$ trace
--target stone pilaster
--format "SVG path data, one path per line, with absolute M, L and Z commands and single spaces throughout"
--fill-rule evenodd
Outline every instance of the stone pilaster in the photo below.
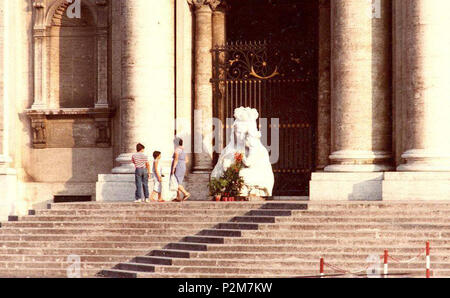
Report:
M 370 1 L 350 0 L 344 1 L 332 0 L 332 86 L 331 100 L 332 104 L 332 153 L 330 157 L 331 165 L 324 169 L 330 172 L 369 172 L 384 171 L 391 168 L 391 98 L 390 93 L 391 68 L 390 47 L 391 1 L 381 0 L 380 15 L 371 15 L 372 5 Z
M 122 36 L 122 96 L 120 105 L 121 141 L 121 155 L 116 159 L 122 166 L 113 169 L 113 173 L 119 174 L 134 173 L 134 167 L 131 163 L 131 156 L 135 149 L 135 145 L 139 142 L 145 144 L 147 153 L 157 150 L 163 153 L 162 159 L 170 159 L 173 152 L 174 124 L 174 102 L 175 98 L 174 89 L 174 54 L 175 50 L 174 33 L 174 0 L 161 2 L 157 5 L 151 1 L 145 0 L 123 0 L 121 8 L 121 19 L 123 31 Z
M 450 2 L 443 0 L 418 0 L 406 2 L 406 8 L 405 28 L 406 32 L 405 47 L 406 54 L 403 63 L 408 66 L 407 71 L 408 75 L 405 79 L 406 95 L 406 112 L 404 124 L 406 132 L 406 150 L 401 157 L 407 161 L 398 167 L 398 171 L 425 172 L 450 172 L 450 83 L 450 36 L 448 32 L 450 21 L 448 14 L 450 7 Z
M 95 105 L 96 108 L 108 108 L 108 40 L 108 8 L 106 0 L 97 0 L 96 2 L 98 14 L 97 12 L 97 99 Z
M 46 51 L 47 43 L 45 19 L 45 5 L 43 0 L 35 0 L 33 3 L 35 14 L 35 19 L 33 31 L 34 41 L 34 101 L 32 107 L 34 109 L 43 109 L 47 108 L 47 78 L 48 74 L 47 67 L 47 55 Z
M 195 110 L 194 117 L 194 156 L 193 172 L 210 172 L 212 169 L 212 156 L 213 152 L 212 139 L 212 129 L 213 105 L 212 98 L 213 92 L 212 85 L 210 81 L 212 77 L 212 57 L 211 53 L 212 45 L 212 11 L 210 5 L 210 0 L 191 0 L 187 1 L 192 5 L 195 14 L 194 53 L 194 106 Z

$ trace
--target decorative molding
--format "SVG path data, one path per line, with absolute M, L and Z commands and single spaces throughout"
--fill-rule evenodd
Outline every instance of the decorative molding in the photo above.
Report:
M 88 147 L 107 148 L 111 147 L 111 120 L 115 114 L 115 110 L 110 108 L 103 109 L 83 108 L 81 109 L 29 109 L 25 111 L 28 116 L 31 120 L 31 125 L 33 133 L 32 139 L 33 147 L 34 149 L 55 148 L 53 144 L 49 144 L 48 130 L 53 131 L 54 127 L 53 121 L 84 119 L 86 120 L 90 119 L 95 122 L 96 133 L 96 137 Z
M 36 115 L 36 116 L 31 118 L 31 126 L 33 134 L 32 133 L 33 138 L 32 139 L 33 147 L 37 149 L 43 149 L 47 147 L 47 142 L 46 125 L 47 125 L 45 116 L 40 115 Z
M 45 7 L 44 0 L 34 0 L 33 5 L 36 17 L 35 18 L 34 26 L 35 36 L 37 30 L 44 30 L 45 28 Z
M 219 8 L 219 6 L 225 2 L 224 0 L 187 0 L 188 4 L 197 9 L 203 8 L 204 6 L 208 6 L 213 10 L 215 10 Z
M 210 2 L 210 6 L 213 11 L 213 12 L 218 11 L 223 12 L 228 10 L 229 8 L 228 4 L 226 0 L 211 0 Z
M 108 119 L 96 119 L 97 136 L 96 143 L 98 147 L 110 147 L 111 145 L 111 121 Z

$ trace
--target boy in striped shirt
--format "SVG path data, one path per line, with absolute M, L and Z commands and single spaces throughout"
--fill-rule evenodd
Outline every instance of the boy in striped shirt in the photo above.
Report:
M 148 184 L 150 169 L 150 167 L 147 155 L 144 152 L 145 146 L 139 143 L 136 146 L 137 153 L 132 155 L 132 161 L 136 168 L 135 173 L 136 192 L 135 193 L 135 202 L 142 202 L 142 188 L 144 191 L 144 195 L 145 197 L 144 202 L 149 202 L 149 189 Z

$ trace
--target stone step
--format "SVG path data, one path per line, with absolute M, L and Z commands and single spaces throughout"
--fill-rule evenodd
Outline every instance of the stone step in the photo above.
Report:
M 326 210 L 330 209 L 335 210 L 358 209 L 358 210 L 393 209 L 419 209 L 450 210 L 450 203 L 447 201 L 412 201 L 414 202 L 396 201 L 383 202 L 381 201 L 364 202 L 338 201 L 323 201 L 321 202 L 307 202 L 308 210 Z
M 228 221 L 231 221 L 229 222 L 246 223 L 274 223 L 276 222 L 276 218 L 272 216 L 237 216 Z
M 173 258 L 155 257 L 144 256 L 140 257 L 136 257 L 131 263 L 147 264 L 156 266 L 161 265 L 171 265 L 180 267 L 187 266 L 195 267 L 196 266 L 200 267 L 204 266 L 211 267 L 238 267 L 277 268 L 275 267 L 289 268 L 318 269 L 318 263 L 316 260 L 300 259 L 296 259 L 295 261 L 285 260 L 267 260 L 223 259 L 193 259 Z M 339 267 L 354 271 L 364 266 L 365 264 L 358 261 L 351 261 L 343 262 L 339 260 L 327 260 L 327 262 Z M 405 268 L 413 269 L 424 267 L 424 261 L 419 259 L 411 263 L 397 263 L 390 260 L 389 264 L 389 268 Z M 432 268 L 437 269 L 446 269 L 450 268 L 450 262 L 432 262 Z
M 54 214 L 52 213 L 38 214 L 31 216 L 25 216 L 19 217 L 19 221 L 96 221 L 128 221 L 134 219 L 137 221 L 147 221 L 150 219 L 161 218 L 161 220 L 167 220 L 183 218 L 189 221 L 200 216 L 207 218 L 218 218 L 221 220 L 228 218 L 232 218 L 236 216 L 242 216 L 247 214 L 247 211 L 230 212 L 226 213 L 221 212 L 201 213 L 182 213 L 182 212 L 170 214 L 163 214 L 143 212 L 131 212 L 124 214 L 120 213 L 120 212 L 108 214 L 97 213 L 91 214 Z
M 198 235 L 209 236 L 213 236 L 232 237 L 239 237 L 242 235 L 242 231 L 241 230 L 227 229 L 204 229 L 198 233 Z
M 226 216 L 233 216 L 246 214 L 248 215 L 287 216 L 291 214 L 294 216 L 341 216 L 345 215 L 362 216 L 413 216 L 427 216 L 431 215 L 436 216 L 446 216 L 450 215 L 450 209 L 438 210 L 440 209 L 427 209 L 423 208 L 405 209 L 349 209 L 324 210 L 318 209 L 299 210 L 267 209 L 255 208 L 221 209 L 217 208 L 211 209 L 197 209 L 193 208 L 187 209 L 179 209 L 181 208 L 171 209 L 167 208 L 161 209 L 146 209 L 148 208 L 138 209 L 121 209 L 117 210 L 111 209 L 52 209 L 34 210 L 35 216 L 117 216 L 121 217 L 136 216 L 155 216 L 178 215 L 186 216 L 203 214 L 213 216 L 221 215 Z
M 355 249 L 355 251 L 349 252 L 324 251 L 318 250 L 310 252 L 249 252 L 235 251 L 231 252 L 213 251 L 201 252 L 189 251 L 179 251 L 185 253 L 184 258 L 199 259 L 252 259 L 261 260 L 265 259 L 276 260 L 287 260 L 294 261 L 298 259 L 306 259 L 319 261 L 321 257 L 330 262 L 333 260 L 339 260 L 343 261 L 354 260 L 364 263 L 369 254 L 383 255 L 384 249 L 364 251 L 360 251 Z M 433 251 L 432 256 L 432 262 L 450 262 L 450 255 L 447 253 L 438 253 Z M 391 255 L 401 260 L 408 260 L 417 256 L 419 252 L 415 251 L 410 253 L 401 252 L 399 253 L 390 252 Z M 171 257 L 167 255 L 157 255 L 163 257 Z M 425 260 L 424 256 L 421 260 Z
M 251 212 L 247 209 L 229 209 L 223 210 L 215 208 L 216 209 L 151 209 L 147 210 L 133 209 L 121 209 L 117 210 L 99 209 L 69 209 L 71 210 L 60 209 L 34 210 L 35 216 L 66 216 L 70 217 L 79 216 L 84 216 L 91 217 L 89 216 L 106 217 L 129 217 L 166 216 L 196 216 L 200 215 L 217 216 L 233 216 L 242 215 Z M 29 218 L 27 216 L 23 218 Z
M 37 262 L 57 262 L 64 263 L 68 261 L 68 254 L 60 255 L 40 255 L 12 254 L 0 255 L 0 260 L 6 262 L 32 263 Z M 136 256 L 134 255 L 80 255 L 80 259 L 82 263 L 91 263 L 95 262 L 108 263 L 112 263 L 116 264 L 120 262 L 123 262 L 131 260 Z
M 29 255 L 90 255 L 121 255 L 132 256 L 141 255 L 149 252 L 152 248 L 147 249 L 125 248 L 127 249 L 115 248 L 49 248 L 44 247 L 36 248 L 6 248 L 0 247 L 0 255 L 20 254 Z M 157 249 L 157 247 L 154 248 Z
M 327 238 L 335 239 L 339 238 L 356 237 L 371 237 L 375 239 L 382 238 L 421 238 L 419 239 L 427 238 L 428 240 L 439 239 L 448 239 L 450 236 L 450 232 L 440 231 L 422 231 L 418 230 L 412 231 L 391 228 L 389 229 L 376 229 L 350 230 L 346 231 L 338 230 L 323 230 L 319 231 L 309 230 L 307 231 L 297 230 L 245 230 L 241 231 L 242 236 L 246 238 L 255 238 L 259 237 L 266 238 L 274 238 L 278 237 L 285 238 L 292 238 L 299 239 L 306 237 L 322 239 Z
M 130 261 L 132 261 L 134 263 L 146 264 L 161 265 L 170 265 L 174 264 L 174 261 L 177 260 L 182 260 L 173 258 L 175 259 L 165 257 L 151 256 L 139 256 Z M 194 262 L 194 260 L 190 260 L 190 261 Z M 183 259 L 185 260 L 189 260 L 190 259 Z
M 189 251 L 182 250 L 166 249 L 163 249 L 159 250 L 153 250 L 147 255 L 150 256 L 166 257 L 173 258 L 189 258 L 191 254 L 190 253 Z
M 294 217 L 303 216 L 307 217 L 310 216 L 316 217 L 317 216 L 321 216 L 325 217 L 330 216 L 334 217 L 353 216 L 364 216 L 368 218 L 379 216 L 391 217 L 400 216 L 406 217 L 415 216 L 429 217 L 430 216 L 438 216 L 445 217 L 450 216 L 450 210 L 421 209 L 401 210 L 403 209 L 382 210 L 360 210 L 356 209 L 338 210 L 319 210 L 294 210 L 290 211 Z
M 182 239 L 181 242 L 199 243 L 208 244 L 222 244 L 226 243 L 224 237 L 220 237 L 204 236 L 187 236 Z
M 273 218 L 275 223 L 343 223 L 380 223 L 401 224 L 406 223 L 411 224 L 418 223 L 441 224 L 447 224 L 450 217 L 441 216 L 443 217 L 383 217 L 377 217 L 369 218 L 365 216 L 351 217 L 337 217 L 333 216 L 321 217 L 305 216 L 297 217 L 291 216 L 293 217 L 281 217 Z
M 189 229 L 184 229 L 184 226 L 179 228 L 166 229 L 162 228 L 156 229 L 134 228 L 121 229 L 117 228 L 104 228 L 100 227 L 96 228 L 85 228 L 81 229 L 73 228 L 6 228 L 0 228 L 0 235 L 6 234 L 9 235 L 13 234 L 28 235 L 40 235 L 44 234 L 49 235 L 70 235 L 91 236 L 100 234 L 104 236 L 129 236 L 162 235 L 166 236 L 175 235 L 194 235 L 202 229 L 195 228 Z
M 376 230 L 395 229 L 404 231 L 413 230 L 438 231 L 443 231 L 450 232 L 450 224 L 430 224 L 426 222 L 417 222 L 415 223 L 383 224 L 379 223 L 348 223 L 350 224 L 342 223 L 319 223 L 321 224 L 295 223 L 290 224 L 288 223 L 266 224 L 259 224 L 259 230 L 307 230 L 319 231 L 328 230 L 328 231 L 333 230 L 335 231 L 340 230 L 356 230 L 369 229 Z M 234 224 L 219 224 L 219 229 L 223 225 L 232 225 Z
M 155 267 L 156 266 L 152 265 L 137 263 L 133 263 L 129 262 L 131 263 L 121 263 L 115 266 L 114 269 L 124 270 L 127 271 L 146 272 L 155 272 Z
M 206 244 L 196 243 L 184 242 L 180 242 L 178 243 L 169 243 L 165 248 L 165 249 L 174 250 L 178 250 L 197 251 L 206 251 L 208 250 L 208 246 Z
M 23 222 L 7 222 L 2 224 L 2 228 L 74 228 L 78 227 L 79 229 L 88 228 L 106 228 L 129 229 L 158 229 L 175 228 L 181 225 L 185 228 L 198 229 L 209 228 L 220 223 L 220 221 L 214 222 L 199 222 L 197 217 L 197 222 L 158 222 L 156 218 L 151 222 L 80 222 L 31 222 L 27 221 Z
M 285 270 L 283 268 L 277 269 L 240 268 L 228 268 L 206 267 L 186 267 L 164 266 L 159 266 L 155 268 L 156 273 L 116 269 L 114 270 L 104 270 L 102 273 L 110 277 L 124 277 L 131 278 L 135 277 L 156 278 L 216 278 L 220 277 L 227 278 L 244 278 L 261 277 L 265 278 L 272 277 L 285 277 L 318 276 L 318 270 L 289 269 Z M 424 277 L 424 269 L 392 269 L 389 274 L 404 274 L 405 277 L 411 276 L 418 277 Z M 450 270 L 438 269 L 434 271 L 434 276 L 450 276 Z M 343 275 L 338 272 L 329 271 L 329 275 L 338 274 Z M 368 274 L 360 274 L 363 278 Z M 352 274 L 347 274 L 348 276 L 352 276 Z
M 24 270 L 31 269 L 66 269 L 74 263 L 68 262 L 16 262 L 0 261 L 0 270 L 5 269 L 16 269 L 16 270 L 20 269 Z M 117 264 L 113 262 L 80 262 L 80 269 L 93 270 L 100 271 L 104 269 L 108 269 L 113 267 Z
M 294 215 L 294 210 L 271 209 L 263 210 L 265 209 L 263 209 L 260 209 L 256 210 L 252 210 L 248 212 L 248 215 L 251 216 L 291 216 L 293 213 Z M 306 212 L 305 210 L 301 210 L 298 214 L 302 214 L 300 212 Z
M 156 221 L 148 222 L 54 222 L 33 222 L 29 221 L 19 222 L 7 222 L 2 224 L 2 228 L 18 228 L 22 229 L 29 228 L 73 228 L 77 227 L 81 229 L 85 227 L 90 229 L 95 228 L 142 229 L 159 229 L 175 228 L 181 225 L 185 228 L 200 229 L 215 227 L 219 229 L 264 230 L 328 230 L 382 229 L 389 229 L 409 230 L 413 229 L 426 230 L 438 230 L 450 232 L 450 225 L 446 222 L 429 223 L 424 221 L 404 222 L 372 222 L 368 220 L 359 222 L 321 222 L 303 222 L 299 221 L 283 222 L 272 224 L 260 223 L 256 217 L 238 217 L 236 222 L 222 222 L 218 221 L 204 222 L 194 222 L 160 222 Z M 267 217 L 262 217 L 265 221 Z
M 138 216 L 122 217 L 99 217 L 81 216 L 67 217 L 39 216 L 37 217 L 28 217 L 19 219 L 19 222 L 30 224 L 35 223 L 44 223 L 49 222 L 57 224 L 67 222 L 71 223 L 75 222 L 83 224 L 122 223 L 156 223 L 160 222 L 165 223 L 181 222 L 185 223 L 192 222 L 198 222 L 199 220 L 198 216 L 150 216 L 142 217 Z M 225 222 L 230 221 L 234 216 L 202 216 L 200 221 L 209 223 Z
M 0 241 L 0 248 L 93 248 L 105 248 L 138 249 L 145 249 L 147 250 L 155 248 L 161 248 L 167 245 L 167 242 L 111 242 L 89 241 L 85 241 L 81 242 L 77 241 L 61 241 L 57 242 L 43 241 Z
M 221 223 L 216 227 L 219 229 L 224 229 L 229 230 L 227 229 L 244 230 L 258 230 L 258 224 L 240 223 Z
M 182 240 L 185 235 L 182 231 L 179 235 L 168 236 L 164 235 L 146 235 L 142 236 L 136 235 L 132 236 L 126 235 L 117 235 L 107 236 L 99 234 L 89 235 L 59 235 L 35 234 L 31 235 L 11 234 L 0 234 L 0 242 L 8 241 L 23 242 L 31 242 L 35 241 L 42 242 L 54 242 L 54 243 L 70 241 L 82 241 L 87 243 L 92 242 L 120 242 L 118 243 L 127 242 L 166 242 L 164 243 L 173 242 L 177 242 Z
M 218 223 L 219 222 L 238 222 L 261 223 L 316 223 L 337 222 L 348 223 L 352 222 L 357 223 L 365 222 L 370 223 L 413 223 L 417 222 L 440 223 L 447 223 L 450 216 L 445 216 L 421 217 L 417 216 L 413 217 L 409 216 L 379 216 L 375 217 L 357 216 L 313 216 L 306 213 L 301 216 L 292 216 L 288 217 L 284 216 L 275 217 L 271 216 L 257 215 L 225 216 L 202 216 L 201 219 L 204 222 Z M 56 224 L 67 222 L 74 222 L 98 224 L 104 223 L 137 222 L 141 223 L 152 222 L 194 222 L 198 221 L 198 215 L 194 216 L 181 216 L 176 215 L 172 216 L 131 216 L 127 217 L 123 216 L 35 216 L 20 217 L 18 222 L 25 222 L 26 224 L 37 223 L 43 223 L 52 222 Z M 6 227 L 17 224 L 16 223 L 4 223 L 3 226 Z
M 205 278 L 228 279 L 232 281 L 236 279 L 255 278 L 295 278 L 314 277 L 318 278 L 319 276 L 317 271 L 308 271 L 302 272 L 303 274 L 294 276 L 281 274 L 277 275 L 271 274 L 210 274 L 178 273 L 144 273 L 142 272 L 138 273 L 130 271 L 114 270 L 108 270 L 109 277 L 122 278 L 176 278 L 180 279 L 193 278 Z M 407 273 L 401 272 L 397 273 L 393 273 L 387 278 L 421 278 L 425 275 L 419 270 Z M 330 273 L 324 277 L 327 278 L 366 278 L 366 275 L 349 275 L 334 273 Z M 442 272 L 435 272 L 433 277 L 439 278 L 448 277 L 444 275 L 440 276 L 437 274 Z
M 406 253 L 417 254 L 425 248 L 425 242 L 423 246 L 414 247 L 408 246 L 388 246 L 390 247 L 376 245 L 364 246 L 360 246 L 356 247 L 352 245 L 346 246 L 345 245 L 333 246 L 323 245 L 325 246 L 309 245 L 296 246 L 292 245 L 252 245 L 246 244 L 242 245 L 234 244 L 217 245 L 213 244 L 208 244 L 206 249 L 197 249 L 199 250 L 206 251 L 233 252 L 298 252 L 298 254 L 318 251 L 321 252 L 332 252 L 365 253 L 369 254 L 377 251 L 382 252 L 386 249 L 388 249 L 390 253 Z M 433 253 L 446 253 L 450 255 L 450 246 L 439 246 L 433 245 Z M 183 243 L 183 245 L 179 245 L 176 249 L 191 250 L 196 250 L 188 248 L 188 246 Z
M 216 202 L 200 201 L 196 202 L 192 201 L 180 203 L 173 202 L 161 203 L 113 203 L 103 202 L 99 203 L 95 202 L 83 203 L 56 203 L 50 205 L 50 209 L 57 210 L 70 210 L 77 209 L 75 210 L 85 209 L 119 210 L 123 209 L 144 210 L 175 209 L 184 209 L 182 210 L 191 209 L 217 209 L 221 210 L 232 209 L 259 209 L 264 205 L 268 205 L 268 203 L 260 202 Z M 283 206 L 290 206 L 294 207 L 299 204 L 293 203 L 278 203 Z
M 230 244 L 253 245 L 326 245 L 330 247 L 344 245 L 378 245 L 383 244 L 388 248 L 394 243 L 397 245 L 405 245 L 424 246 L 429 239 L 425 238 L 420 239 L 404 238 L 390 238 L 376 239 L 369 237 L 334 238 L 300 238 L 296 239 L 288 238 L 240 238 L 226 238 L 214 237 L 217 238 L 216 242 L 208 242 L 209 238 L 204 240 L 199 235 L 194 237 L 187 237 L 181 241 L 197 242 L 198 241 L 202 243 L 219 243 Z M 436 245 L 439 246 L 450 246 L 450 238 L 445 239 L 433 239 L 432 246 Z
M 38 268 L 36 269 L 32 268 L 24 270 L 25 269 L 13 269 L 10 268 L 6 269 L 0 269 L 0 278 L 67 278 L 67 269 L 42 269 Z M 95 277 L 99 270 L 95 269 L 81 269 L 80 274 L 82 278 L 90 278 Z

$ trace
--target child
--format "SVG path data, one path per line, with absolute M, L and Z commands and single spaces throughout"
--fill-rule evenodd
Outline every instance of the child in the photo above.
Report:
M 149 194 L 148 181 L 150 169 L 148 158 L 146 154 L 144 154 L 145 146 L 139 143 L 136 146 L 137 153 L 132 155 L 132 161 L 136 168 L 135 173 L 136 192 L 135 193 L 135 202 L 142 202 L 142 187 L 144 191 L 145 202 L 148 202 Z
M 153 176 L 154 186 L 153 191 L 151 196 L 151 200 L 155 202 L 154 195 L 158 193 L 158 202 L 163 202 L 162 197 L 161 199 L 162 186 L 162 182 L 161 167 L 159 163 L 161 156 L 161 152 L 157 151 L 156 150 L 153 154 L 154 162 L 153 160 L 152 178 Z

